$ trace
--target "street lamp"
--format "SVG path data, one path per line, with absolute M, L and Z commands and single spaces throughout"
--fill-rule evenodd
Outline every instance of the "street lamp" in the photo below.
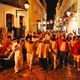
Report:
M 68 11 L 67 13 L 66 11 L 68 17 L 69 16 L 71 15 L 71 12 Z
M 25 9 L 17 10 L 16 11 L 16 18 L 17 16 L 17 12 L 20 11 L 26 11 L 29 7 L 30 5 L 28 1 L 26 0 L 24 5 Z
M 25 9 L 27 10 L 28 9 L 30 5 L 28 1 L 26 1 L 24 5 Z

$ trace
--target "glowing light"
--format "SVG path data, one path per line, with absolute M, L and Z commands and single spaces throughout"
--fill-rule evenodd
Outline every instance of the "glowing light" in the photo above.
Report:
M 71 14 L 71 12 L 67 12 L 67 16 L 70 16 Z
M 30 5 L 28 4 L 23 5 L 25 6 L 25 9 L 28 9 Z

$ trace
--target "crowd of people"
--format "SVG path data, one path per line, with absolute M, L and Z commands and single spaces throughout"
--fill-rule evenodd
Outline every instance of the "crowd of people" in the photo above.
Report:
M 22 71 L 24 63 L 26 63 L 30 71 L 31 69 L 32 71 L 32 66 L 34 66 L 33 64 L 37 62 L 41 67 L 42 69 L 47 71 L 50 66 L 51 70 L 53 70 L 67 68 L 69 64 L 70 65 L 73 67 L 77 68 L 78 71 L 80 71 L 80 36 L 79 36 L 75 34 L 68 34 L 64 32 L 52 31 L 48 31 L 44 32 L 41 32 L 27 33 L 28 34 L 24 37 L 26 38 L 17 39 L 13 39 L 12 41 L 10 36 L 8 36 L 6 41 L 3 45 L 2 42 L 1 44 L 2 40 L 0 40 L 0 54 L 3 54 L 3 56 L 9 54 L 7 53 L 12 54 L 8 56 L 11 57 L 13 53 L 14 55 L 14 63 L 15 61 L 14 69 L 15 73 L 19 72 L 20 70 Z M 38 60 L 38 62 L 36 61 Z M 0 62 L 1 64 L 1 60 Z M 35 65 L 37 65 L 36 63 Z M 13 52 L 10 52 L 11 51 Z M 37 57 L 37 60 L 36 59 Z

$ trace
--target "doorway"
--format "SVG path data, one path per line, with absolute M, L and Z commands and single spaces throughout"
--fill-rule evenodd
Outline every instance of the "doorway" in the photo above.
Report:
M 20 16 L 19 19 L 20 31 L 20 37 L 24 37 L 25 35 L 25 31 L 24 20 L 24 16 Z
M 14 23 L 14 15 L 10 14 L 6 14 L 6 27 L 8 28 L 8 32 L 12 31 L 12 26 Z

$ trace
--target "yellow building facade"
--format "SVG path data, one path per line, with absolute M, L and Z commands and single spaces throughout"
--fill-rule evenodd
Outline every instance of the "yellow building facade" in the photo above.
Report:
M 43 20 L 41 19 L 46 18 L 46 4 L 45 0 L 43 0 L 43 1 L 42 5 L 41 2 L 38 0 L 28 0 L 30 4 L 29 11 L 28 9 L 29 18 L 28 16 L 29 24 L 29 31 L 32 32 L 36 32 L 38 30 L 38 26 L 37 21 L 39 20 Z

